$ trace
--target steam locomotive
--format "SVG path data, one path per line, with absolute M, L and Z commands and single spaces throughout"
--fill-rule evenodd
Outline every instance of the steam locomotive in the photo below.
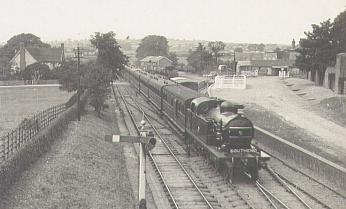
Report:
M 185 140 L 188 149 L 193 148 L 199 153 L 205 156 L 208 160 L 227 180 L 232 181 L 234 176 L 241 172 L 245 172 L 249 174 L 252 180 L 258 180 L 258 170 L 266 165 L 266 161 L 269 161 L 269 156 L 251 145 L 251 141 L 254 136 L 254 127 L 251 121 L 242 115 L 243 105 L 236 104 L 220 99 L 204 96 L 193 90 L 178 84 L 159 75 L 154 75 L 139 69 L 126 68 L 123 72 L 123 77 L 136 87 L 136 89 L 144 95 L 159 109 L 161 113 L 167 115 L 173 123 L 183 131 L 185 136 Z

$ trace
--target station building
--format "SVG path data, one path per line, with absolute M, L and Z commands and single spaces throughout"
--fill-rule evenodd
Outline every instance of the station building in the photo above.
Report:
M 279 60 L 256 60 L 242 61 L 238 61 L 237 66 L 237 74 L 241 75 L 254 76 L 278 76 L 280 71 L 292 72 L 296 72 L 297 70 L 294 66 L 295 61 L 291 60 L 285 60 L 281 59 Z
M 140 60 L 140 65 L 144 70 L 153 71 L 160 71 L 164 70 L 168 67 L 171 67 L 173 62 L 166 57 L 164 56 L 148 56 Z

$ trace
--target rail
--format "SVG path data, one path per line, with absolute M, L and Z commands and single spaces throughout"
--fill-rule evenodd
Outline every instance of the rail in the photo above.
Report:
M 125 108 L 129 115 L 131 120 L 135 127 L 135 129 L 138 135 L 140 135 L 140 131 L 135 121 L 133 114 L 129 109 L 127 105 L 126 105 L 127 103 L 125 99 L 123 94 L 121 94 L 119 88 L 116 86 L 117 89 L 124 104 Z M 162 174 L 158 168 L 158 167 L 155 161 L 153 161 L 155 168 L 160 172 L 158 172 L 161 179 L 162 180 L 165 187 L 175 207 L 178 208 L 177 204 L 174 198 L 172 193 L 171 192 L 164 179 Z M 113 85 L 111 85 L 114 96 L 116 97 L 116 96 Z M 153 160 L 153 158 L 151 154 L 149 152 L 149 157 Z
M 150 118 L 145 114 L 143 114 L 145 119 L 148 123 L 153 129 L 161 141 L 165 146 L 171 155 L 178 164 L 180 167 L 184 172 L 190 181 L 196 189 L 203 199 L 207 205 L 209 209 L 213 209 L 213 207 L 203 193 L 199 188 L 182 164 L 180 161 L 175 155 L 164 139 L 156 128 L 152 123 Z M 160 170 L 151 153 L 149 151 L 149 155 L 150 159 L 155 163 L 153 163 L 155 167 L 158 172 L 161 179 L 173 203 L 175 208 L 179 208 L 177 203 L 164 178 Z M 139 133 L 138 127 L 137 127 L 133 116 L 131 111 L 128 109 L 127 105 L 125 105 L 125 107 L 127 111 L 130 115 L 132 121 L 135 125 L 137 133 Z M 137 106 L 136 110 L 137 109 L 144 113 L 144 110 L 133 100 L 135 105 Z M 117 89 L 119 92 L 124 103 L 125 104 L 128 104 L 124 97 L 120 92 L 120 91 L 117 86 Z M 115 95 L 114 90 L 112 86 L 113 92 Z

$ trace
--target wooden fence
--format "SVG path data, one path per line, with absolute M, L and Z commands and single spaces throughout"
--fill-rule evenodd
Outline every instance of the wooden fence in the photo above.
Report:
M 0 163 L 5 161 L 19 150 L 21 146 L 23 146 L 26 142 L 30 140 L 38 134 L 40 130 L 45 128 L 60 114 L 66 110 L 70 104 L 62 104 L 53 106 L 43 111 L 36 114 L 30 118 L 25 118 L 16 129 L 11 131 L 0 139 Z
M 217 88 L 224 88 L 241 89 L 246 89 L 246 76 L 242 75 L 235 75 L 229 76 L 223 75 L 225 76 L 216 76 L 215 78 L 214 87 Z

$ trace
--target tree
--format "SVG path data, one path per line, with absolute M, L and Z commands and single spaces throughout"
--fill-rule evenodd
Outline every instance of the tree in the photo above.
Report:
M 334 65 L 335 60 L 336 50 L 333 44 L 333 37 L 331 32 L 333 25 L 328 18 L 328 20 L 320 23 L 320 25 L 312 24 L 312 32 L 305 32 L 306 38 L 299 41 L 300 46 L 297 50 L 300 54 L 296 60 L 296 66 L 306 71 L 311 71 L 311 70 L 319 72 L 320 78 L 317 84 L 322 84 L 324 77 L 323 77 L 327 66 Z
M 90 90 L 90 100 L 91 107 L 92 105 L 100 118 L 101 115 L 101 110 L 103 109 L 104 105 L 105 102 L 110 91 L 110 83 L 112 80 L 112 72 L 106 67 L 105 66 L 94 63 L 89 63 L 86 67 L 85 65 L 84 75 L 81 81 L 81 85 L 85 88 L 86 88 Z
M 48 48 L 52 47 L 48 44 L 41 41 L 40 38 L 30 33 L 21 33 L 23 34 L 16 35 L 9 39 L 3 48 L 5 49 L 4 53 L 7 57 L 11 59 L 15 54 L 15 51 L 20 49 L 20 43 L 24 43 L 24 46 L 27 47 L 35 47 L 44 48 Z
M 7 56 L 3 55 L 4 48 L 0 48 L 0 79 L 3 80 L 1 79 L 6 79 L 9 75 L 8 76 L 10 68 L 9 64 L 10 58 Z
M 178 65 L 178 58 L 175 52 L 169 52 L 168 58 L 172 61 L 172 64 L 175 69 Z
M 45 43 L 40 40 L 40 38 L 30 33 L 24 34 L 26 33 L 22 33 L 14 36 L 8 40 L 6 44 L 1 48 L 0 49 L 0 70 L 2 74 L 1 77 L 3 77 L 3 79 L 7 79 L 12 76 L 10 74 L 10 67 L 9 62 L 13 57 L 14 56 L 16 51 L 20 49 L 20 44 L 23 43 L 25 47 L 45 47 L 49 49 L 50 45 Z M 14 77 L 19 75 L 13 75 Z
M 199 43 L 195 50 L 190 50 L 189 53 L 187 60 L 189 65 L 195 68 L 197 72 L 201 72 L 208 68 L 212 62 L 213 58 L 212 54 L 204 47 L 202 43 Z
M 98 64 L 110 69 L 112 72 L 112 78 L 116 78 L 117 72 L 124 68 L 128 61 L 128 59 L 123 53 L 120 49 L 120 47 L 115 38 L 115 33 L 111 31 L 107 33 L 102 33 L 96 32 L 94 36 L 91 36 L 91 40 L 90 41 L 93 46 L 98 50 L 97 62 Z
M 220 56 L 219 52 L 223 50 L 224 50 L 224 49 L 226 45 L 226 44 L 221 41 L 213 41 L 215 42 L 210 42 L 209 41 L 208 46 L 212 52 L 214 57 L 215 57 L 215 62 L 217 67 L 218 65 L 218 57 Z
M 265 46 L 262 42 L 261 44 L 257 45 L 257 51 L 259 51 L 263 52 L 265 50 Z
M 243 48 L 239 47 L 238 47 L 233 50 L 237 53 L 242 53 L 243 52 Z
M 136 50 L 136 56 L 139 60 L 144 58 L 148 56 L 164 56 L 168 57 L 168 52 L 169 50 L 168 43 L 167 39 L 164 36 L 150 35 L 142 39 L 141 42 Z
M 81 89 L 87 89 L 90 93 L 90 103 L 95 109 L 95 110 L 100 117 L 103 106 L 109 92 L 110 83 L 112 80 L 117 78 L 117 73 L 127 65 L 127 57 L 122 52 L 115 38 L 115 32 L 101 33 L 96 32 L 94 36 L 91 36 L 91 44 L 98 49 L 98 56 L 96 62 L 90 62 L 80 66 L 80 74 L 78 75 L 76 62 L 74 61 L 65 62 L 58 70 L 59 81 L 62 85 L 62 90 L 73 91 L 78 90 L 78 79 L 81 78 Z
M 59 82 L 61 85 L 60 89 L 70 92 L 77 91 L 78 87 L 78 78 L 79 78 L 77 70 L 77 63 L 74 61 L 70 60 L 63 63 L 64 64 L 56 69 L 58 80 L 59 78 Z M 80 77 L 84 77 L 84 65 L 81 65 L 80 68 Z M 82 89 L 85 89 L 83 88 L 85 87 L 81 86 Z
M 21 78 L 25 80 L 33 80 L 38 81 L 41 79 L 55 79 L 56 77 L 47 65 L 39 63 L 34 63 L 34 64 L 27 66 L 25 70 L 19 72 L 20 79 Z
M 248 47 L 248 51 L 256 51 L 257 49 L 257 44 L 249 44 Z
M 342 12 L 334 19 L 332 31 L 331 31 L 333 38 L 333 47 L 335 48 L 336 52 L 336 53 L 345 52 L 346 52 L 346 10 Z

